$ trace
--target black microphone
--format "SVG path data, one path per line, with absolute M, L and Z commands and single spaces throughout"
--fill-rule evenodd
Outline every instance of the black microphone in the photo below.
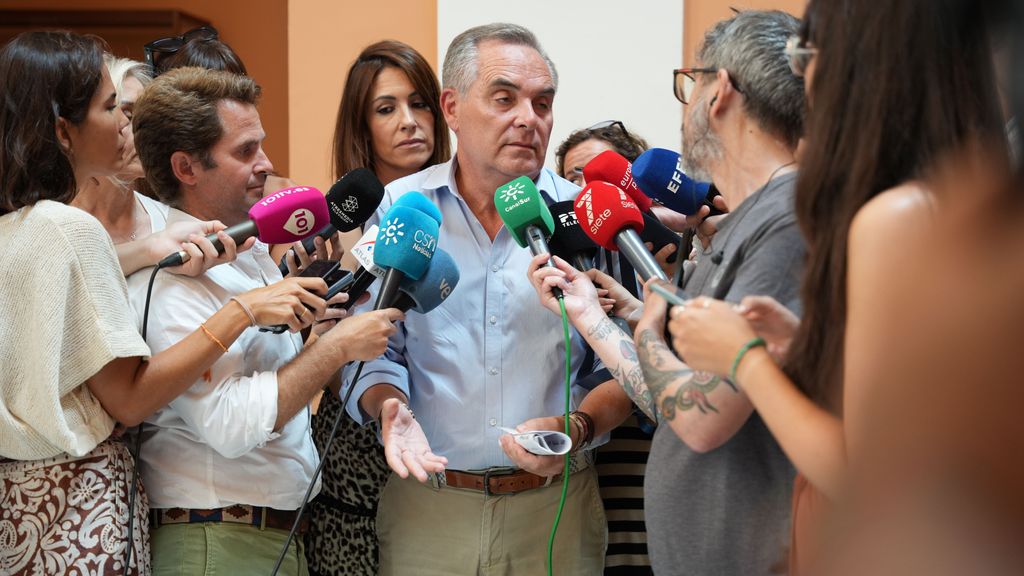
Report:
M 308 255 L 315 251 L 315 237 L 327 239 L 336 232 L 348 232 L 362 226 L 374 213 L 381 203 L 385 192 L 383 186 L 372 170 L 365 168 L 357 168 L 347 173 L 332 185 L 326 196 L 326 201 L 329 212 L 330 223 L 315 234 L 302 241 L 303 246 Z M 282 275 L 287 275 L 287 253 L 278 265 Z
M 554 232 L 549 241 L 549 246 L 553 254 L 572 264 L 578 270 L 585 271 L 594 267 L 594 263 L 599 248 L 581 228 L 574 210 L 574 203 L 571 199 L 551 204 L 549 208 L 554 220 Z

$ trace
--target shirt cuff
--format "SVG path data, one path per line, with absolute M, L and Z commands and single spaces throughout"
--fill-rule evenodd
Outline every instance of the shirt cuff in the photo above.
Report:
M 409 398 L 409 387 L 408 372 L 406 368 L 388 360 L 379 359 L 366 363 L 357 383 L 345 408 L 349 414 L 361 427 L 369 423 L 378 415 L 368 415 L 360 408 L 359 403 L 361 397 L 369 388 L 381 384 L 389 384 L 402 391 Z M 357 364 L 351 364 L 344 369 L 342 376 L 342 387 L 340 393 L 343 398 L 355 374 Z

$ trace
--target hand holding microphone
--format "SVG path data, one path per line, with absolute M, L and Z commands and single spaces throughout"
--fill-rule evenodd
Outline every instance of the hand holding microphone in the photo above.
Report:
M 328 209 L 324 197 L 317 189 L 310 187 L 295 187 L 285 189 L 262 199 L 250 208 L 248 215 L 249 219 L 218 232 L 205 236 L 217 253 L 225 252 L 224 245 L 219 235 L 225 234 L 237 244 L 242 244 L 254 236 L 267 244 L 284 244 L 303 239 L 325 225 L 328 219 Z M 192 257 L 189 252 L 182 250 L 169 255 L 157 264 L 161 268 L 176 266 L 184 263 Z
M 332 185 L 325 198 L 329 213 L 329 223 L 319 228 L 316 234 L 305 239 L 282 258 L 279 268 L 283 276 L 293 272 L 292 267 L 301 268 L 308 265 L 309 258 L 303 260 L 302 254 L 311 255 L 319 252 L 318 245 L 323 246 L 322 241 L 335 237 L 336 232 L 348 232 L 362 226 L 378 208 L 383 198 L 385 191 L 383 186 L 372 171 L 366 168 L 357 168 L 347 173 Z M 293 254 L 299 257 L 298 266 L 290 256 Z M 340 259 L 340 254 L 336 254 L 334 259 Z M 320 244 L 315 240 L 321 238 Z
M 495 205 L 501 219 L 517 243 L 522 247 L 528 246 L 534 256 L 552 253 L 546 241 L 554 231 L 554 221 L 551 213 L 532 180 L 526 175 L 513 180 L 495 191 Z M 561 290 L 556 288 L 553 291 L 556 297 L 562 298 Z M 549 259 L 547 265 L 554 266 L 553 262 Z

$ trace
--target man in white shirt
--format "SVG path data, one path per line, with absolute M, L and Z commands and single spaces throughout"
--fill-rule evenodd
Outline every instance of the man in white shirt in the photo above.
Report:
M 140 460 L 153 518 L 152 545 L 154 574 L 270 574 L 319 460 L 310 433 L 309 401 L 347 361 L 372 359 L 381 354 L 401 312 L 393 309 L 367 313 L 338 323 L 306 347 L 295 332 L 276 334 L 247 329 L 225 350 L 223 355 L 190 389 L 146 421 Z M 248 209 L 262 197 L 265 179 L 272 167 L 260 145 L 265 136 L 255 105 L 260 89 L 248 76 L 184 68 L 159 77 L 138 101 L 134 118 L 136 145 L 150 183 L 170 208 L 167 223 L 188 219 L 219 220 L 229 226 L 247 220 Z M 310 325 L 314 316 L 302 302 L 324 311 L 324 301 L 302 289 L 297 281 L 283 281 L 266 245 L 258 242 L 235 259 L 196 278 L 157 274 L 148 321 L 148 343 L 154 352 L 168 347 L 191 332 L 221 306 L 242 304 L 232 298 L 254 289 L 281 293 L 282 305 L 295 308 L 294 329 Z M 129 278 L 129 290 L 141 324 L 150 270 L 143 270 Z M 300 538 L 294 540 L 280 574 L 307 574 Z M 209 337 L 219 343 L 217 335 L 207 331 Z M 222 234 L 229 251 L 233 244 Z

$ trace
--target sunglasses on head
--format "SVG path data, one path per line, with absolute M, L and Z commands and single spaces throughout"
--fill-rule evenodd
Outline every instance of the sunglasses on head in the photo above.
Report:
M 164 58 L 177 52 L 188 42 L 195 39 L 208 40 L 218 39 L 218 31 L 211 26 L 203 26 L 188 31 L 179 36 L 161 38 L 148 43 L 144 46 L 145 60 L 153 72 L 154 77 L 158 72 L 159 63 Z

